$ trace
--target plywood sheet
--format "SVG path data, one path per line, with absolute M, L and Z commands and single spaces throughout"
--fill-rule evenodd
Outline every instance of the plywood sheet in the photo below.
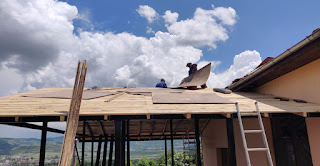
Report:
M 234 102 L 232 102 L 229 100 L 218 96 L 212 93 L 170 93 L 172 94 L 164 93 L 153 93 L 152 96 L 153 104 L 234 104 Z
M 195 72 L 189 76 L 183 79 L 178 87 L 185 87 L 194 86 L 198 86 L 202 85 L 206 83 L 209 77 L 211 69 L 211 63 L 209 63 L 209 64 L 199 70 Z
M 186 89 L 170 88 L 129 88 L 124 90 L 120 90 L 117 92 L 121 92 L 136 93 L 181 93 L 185 91 Z
M 60 91 L 45 93 L 40 93 L 28 94 L 22 96 L 24 97 L 28 97 L 45 98 L 54 98 L 67 99 L 71 99 L 72 95 L 72 90 L 64 90 Z M 117 94 L 117 92 L 105 92 L 89 90 L 87 90 L 83 92 L 83 96 L 82 99 L 87 100 L 101 97 L 106 96 Z

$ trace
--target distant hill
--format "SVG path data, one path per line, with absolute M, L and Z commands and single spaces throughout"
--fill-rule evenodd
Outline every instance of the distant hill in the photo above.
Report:
M 33 157 L 39 157 L 40 144 L 41 140 L 34 138 L 0 138 L 0 155 L 23 155 Z M 134 141 L 130 142 L 130 146 L 131 154 L 132 159 L 139 159 L 145 156 L 148 158 L 152 158 L 157 157 L 164 152 L 164 141 Z M 63 136 L 61 137 L 47 138 L 46 151 L 47 156 L 59 156 L 63 140 Z M 183 149 L 183 145 L 182 140 L 174 140 L 175 150 L 179 151 Z M 88 156 L 91 151 L 91 143 L 86 143 L 85 150 Z M 168 146 L 168 150 L 171 148 L 170 141 L 167 141 Z M 78 144 L 78 149 L 81 150 L 81 143 Z M 98 143 L 95 143 L 95 151 L 96 151 Z

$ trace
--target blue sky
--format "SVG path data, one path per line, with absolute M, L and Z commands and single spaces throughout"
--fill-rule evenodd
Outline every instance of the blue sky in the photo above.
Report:
M 80 12 L 89 12 L 93 23 L 98 25 L 95 30 L 108 31 L 112 31 L 117 33 L 124 32 L 128 32 L 140 36 L 151 37 L 152 35 L 145 33 L 146 26 L 151 26 L 154 30 L 166 31 L 162 21 L 150 24 L 144 19 L 140 17 L 136 10 L 141 5 L 147 5 L 153 8 L 159 13 L 164 13 L 167 9 L 179 13 L 179 19 L 186 19 L 192 17 L 196 8 L 210 9 L 212 4 L 216 6 L 231 7 L 236 10 L 238 16 L 236 25 L 230 29 L 229 38 L 226 42 L 220 42 L 216 50 L 203 49 L 204 53 L 203 59 L 208 60 L 217 60 L 222 62 L 218 69 L 221 71 L 226 70 L 232 63 L 234 56 L 246 50 L 257 50 L 263 59 L 269 56 L 275 57 L 301 40 L 312 32 L 312 31 L 320 26 L 320 21 L 313 18 L 320 15 L 319 9 L 320 1 L 315 0 L 305 1 L 276 1 L 278 0 L 262 1 L 249 0 L 243 1 L 231 1 L 219 0 L 211 1 L 207 0 L 201 1 L 190 0 L 180 1 L 171 1 L 167 0 L 161 1 L 152 1 L 148 0 L 136 1 L 99 1 L 69 0 L 68 3 L 77 6 Z
M 54 87 L 71 87 L 73 83 L 75 67 L 78 60 L 87 59 L 89 64 L 86 87 L 97 86 L 109 87 L 116 86 L 154 86 L 161 78 L 165 78 L 169 86 L 174 87 L 187 75 L 187 70 L 184 65 L 188 62 L 197 63 L 202 66 L 209 62 L 213 63 L 211 74 L 207 83 L 209 87 L 225 87 L 234 79 L 243 76 L 251 71 L 264 59 L 269 56 L 275 57 L 283 52 L 312 33 L 314 29 L 320 27 L 320 22 L 317 18 L 320 14 L 320 1 L 315 0 L 301 1 L 281 1 L 271 0 L 267 1 L 187 0 L 170 1 L 166 0 L 157 1 L 145 0 L 112 1 L 100 0 L 70 0 L 66 1 L 42 0 L 31 0 L 26 2 L 21 0 L 1 0 L 0 5 L 0 77 L 0 97 L 21 92 L 43 88 Z M 38 132 L 5 127 L 1 125 L 0 132 L 7 131 L 6 137 L 40 137 Z M 150 11 L 155 11 L 154 17 L 149 21 Z M 63 129 L 64 125 L 58 124 L 53 126 Z M 169 21 L 169 17 L 174 20 Z

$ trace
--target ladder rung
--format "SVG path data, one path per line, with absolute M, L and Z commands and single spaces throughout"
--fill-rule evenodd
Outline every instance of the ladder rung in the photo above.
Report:
M 265 148 L 248 148 L 248 151 L 267 151 L 269 149 Z
M 264 131 L 262 130 L 244 130 L 244 133 L 262 133 Z
M 258 113 L 240 113 L 241 116 L 258 116 Z

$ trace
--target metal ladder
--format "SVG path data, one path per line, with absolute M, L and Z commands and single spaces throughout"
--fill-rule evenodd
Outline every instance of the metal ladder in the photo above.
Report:
M 187 141 L 184 136 L 183 139 L 183 149 L 184 161 L 185 165 L 190 165 L 191 163 L 195 161 L 195 157 L 196 151 L 195 145 L 196 143 L 195 138 L 191 139 L 190 138 L 188 133 L 187 135 Z M 188 155 L 188 160 L 187 158 Z
M 255 101 L 256 112 L 252 113 L 240 113 L 238 103 L 236 103 L 236 106 L 239 124 L 241 132 L 242 139 L 245 152 L 246 159 L 247 163 L 247 166 L 251 166 L 249 152 L 253 152 L 262 151 L 266 152 L 269 165 L 269 166 L 273 166 L 272 158 L 270 152 L 270 151 L 267 140 L 263 124 L 260 112 L 258 107 L 258 103 L 256 102 Z M 262 135 L 263 140 L 264 144 L 264 148 L 248 148 L 246 139 L 245 134 L 254 134 L 259 133 Z M 258 118 L 260 129 L 258 130 L 244 130 L 242 120 L 242 116 L 257 116 Z

